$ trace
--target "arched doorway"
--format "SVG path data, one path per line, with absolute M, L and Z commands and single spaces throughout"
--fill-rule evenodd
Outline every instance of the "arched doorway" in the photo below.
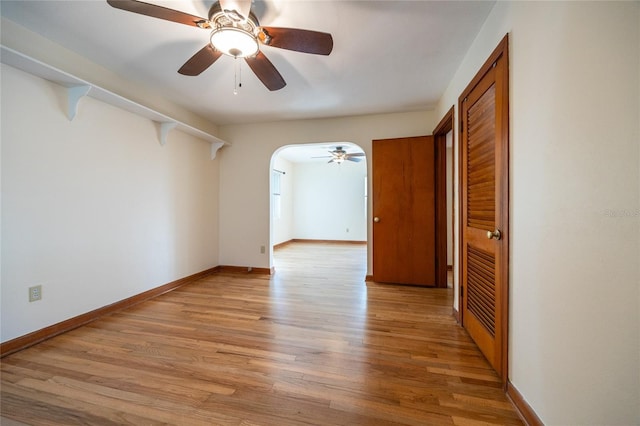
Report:
M 362 149 L 353 143 L 343 142 L 290 145 L 278 149 L 271 157 L 270 208 L 270 251 L 271 267 L 277 269 L 277 262 L 275 250 L 292 243 L 314 243 L 333 244 L 337 247 L 350 244 L 363 246 L 364 257 L 362 268 L 366 273 L 367 211 L 367 159 Z M 343 157 L 336 156 L 336 152 L 344 152 Z

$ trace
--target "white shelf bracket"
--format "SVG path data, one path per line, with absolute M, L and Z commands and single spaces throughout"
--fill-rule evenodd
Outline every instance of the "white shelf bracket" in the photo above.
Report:
M 163 147 L 164 146 L 166 145 L 168 133 L 172 130 L 177 126 L 177 122 L 163 122 L 161 123 L 160 124 L 160 143 Z
M 213 160 L 216 158 L 217 152 L 224 144 L 223 142 L 212 142 L 211 145 L 211 160 Z
M 91 89 L 91 85 L 78 85 L 67 88 L 68 107 L 67 114 L 69 120 L 72 121 L 75 117 L 77 113 L 78 106 L 80 99 L 87 95 Z

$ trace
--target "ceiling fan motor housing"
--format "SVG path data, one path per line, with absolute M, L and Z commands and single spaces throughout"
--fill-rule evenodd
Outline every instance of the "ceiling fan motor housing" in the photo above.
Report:
M 230 14 L 224 12 L 218 2 L 212 6 L 209 12 L 209 21 L 213 29 L 210 38 L 211 43 L 215 49 L 224 54 L 234 57 L 251 57 L 256 55 L 259 50 L 258 35 L 258 21 L 254 14 L 250 11 L 248 19 L 238 19 L 238 15 L 234 13 Z

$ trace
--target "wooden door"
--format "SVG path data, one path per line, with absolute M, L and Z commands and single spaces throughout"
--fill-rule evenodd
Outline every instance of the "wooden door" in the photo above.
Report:
M 506 37 L 465 91 L 460 98 L 461 141 L 460 145 L 461 197 L 461 275 L 462 323 L 495 370 L 506 380 L 508 305 L 508 116 L 508 74 L 507 41 Z
M 434 145 L 432 136 L 377 140 L 373 141 L 372 155 L 373 219 L 373 277 L 375 281 L 380 282 L 435 286 L 436 282 L 435 253 L 435 192 Z

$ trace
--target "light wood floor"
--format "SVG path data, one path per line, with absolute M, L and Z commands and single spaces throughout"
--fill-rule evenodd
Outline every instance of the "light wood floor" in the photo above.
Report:
M 7 424 L 14 424 L 10 419 L 27 424 L 240 425 L 354 425 L 521 424 L 510 402 L 504 396 L 498 379 L 465 332 L 451 317 L 452 289 L 433 289 L 364 283 L 366 248 L 362 245 L 294 243 L 277 250 L 276 273 L 273 277 L 244 274 L 217 274 L 180 288 L 172 292 L 2 359 L 1 414 Z

